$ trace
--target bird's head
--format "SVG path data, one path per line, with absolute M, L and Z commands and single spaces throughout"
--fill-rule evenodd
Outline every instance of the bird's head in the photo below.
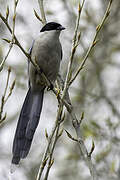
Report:
M 50 22 L 46 24 L 45 24 L 40 31 L 40 32 L 51 31 L 55 30 L 59 32 L 65 29 L 61 24 L 54 22 Z

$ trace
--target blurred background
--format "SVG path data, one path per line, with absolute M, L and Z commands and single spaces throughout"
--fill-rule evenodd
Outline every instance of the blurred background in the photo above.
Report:
M 81 72 L 70 88 L 70 96 L 78 119 L 83 111 L 85 115 L 81 127 L 82 132 L 86 147 L 90 151 L 92 144 L 92 138 L 95 144 L 95 149 L 92 155 L 92 159 L 96 167 L 98 175 L 100 180 L 120 180 L 120 32 L 120 4 L 119 0 L 113 1 L 112 8 L 108 19 L 98 37 L 99 42 L 92 51 L 83 70 Z M 14 79 L 16 79 L 15 89 L 14 87 L 12 94 L 5 105 L 3 111 L 3 117 L 6 112 L 7 114 L 6 118 L 0 127 L 0 179 L 5 180 L 9 179 L 9 173 L 12 154 L 12 144 L 15 131 L 20 110 L 28 88 L 27 63 L 27 59 L 18 47 L 14 46 L 5 64 L 4 68 L 0 74 L 0 103 L 6 85 L 7 77 L 7 72 L 9 65 L 11 69 L 9 84 L 10 87 Z M 35 134 L 30 152 L 27 158 L 22 161 L 20 166 L 12 176 L 12 180 L 32 180 L 36 177 L 41 159 L 48 141 L 45 139 L 45 130 L 46 128 L 49 135 L 56 119 L 57 101 L 52 92 L 46 92 L 44 100 L 44 104 L 39 125 Z M 80 153 L 76 142 L 74 142 L 68 138 L 64 132 L 63 134 L 57 143 L 54 153 L 55 161 L 50 171 L 49 180 L 90 180 L 91 178 L 89 171 Z M 63 46 L 63 60 L 61 64 L 61 75 L 65 78 L 68 63 L 70 55 L 73 34 L 74 34 L 75 23 L 77 15 L 78 0 L 44 0 L 45 11 L 47 17 L 47 21 L 55 21 L 60 23 L 67 28 L 61 35 L 61 42 Z M 103 16 L 109 0 L 93 0 L 95 1 L 86 0 L 83 10 L 80 23 L 79 31 L 81 31 L 81 40 L 74 59 L 73 74 L 82 61 L 90 44 L 91 43 L 95 33 L 96 27 L 100 22 Z M 42 26 L 35 16 L 33 10 L 35 9 L 39 15 L 40 12 L 38 2 L 33 0 L 28 0 L 24 1 L 20 0 L 17 9 L 16 26 L 15 33 L 22 46 L 28 51 L 32 42 L 37 36 Z M 0 19 L 0 63 L 5 56 L 9 46 L 2 38 L 6 38 L 11 39 L 11 36 L 3 22 Z M 0 12 L 5 16 L 7 5 L 9 5 L 10 14 L 9 18 L 9 22 L 12 27 L 13 6 L 14 1 L 6 0 L 0 0 Z M 63 125 L 64 129 L 68 130 L 72 136 L 76 137 L 74 129 L 69 116 L 66 111 L 66 117 Z M 9 87 L 7 92 L 9 94 Z

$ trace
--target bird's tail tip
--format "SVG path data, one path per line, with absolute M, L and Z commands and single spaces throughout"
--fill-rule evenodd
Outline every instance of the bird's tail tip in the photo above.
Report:
M 20 165 L 12 164 L 10 166 L 10 173 L 13 174 L 19 166 Z

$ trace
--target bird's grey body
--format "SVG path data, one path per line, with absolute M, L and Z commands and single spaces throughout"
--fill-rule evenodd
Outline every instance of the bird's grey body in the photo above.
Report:
M 46 32 L 41 32 L 38 38 L 35 40 L 31 55 L 33 61 L 36 61 L 39 66 L 46 76 L 51 82 L 53 82 L 55 81 L 59 70 L 61 58 L 61 52 L 62 50 L 61 45 L 59 39 L 60 32 L 58 31 L 50 31 Z M 38 88 L 39 90 L 44 87 L 38 82 L 43 82 L 42 77 L 38 76 L 40 75 L 36 73 L 36 69 L 30 62 L 29 71 L 30 84 L 33 89 L 36 88 L 34 89 Z M 44 48 L 46 51 L 46 53 L 44 53 Z M 44 42 L 45 43 L 40 43 L 40 42 Z M 54 48 L 54 52 L 53 50 Z
M 29 63 L 29 86 L 30 86 L 23 105 L 18 122 L 16 131 L 13 144 L 13 154 L 12 163 L 14 164 L 18 164 L 21 158 L 25 158 L 29 152 L 33 137 L 38 124 L 42 108 L 45 85 L 44 82 L 42 78 L 33 65 L 33 64 Z M 59 39 L 60 31 L 64 29 L 60 24 L 51 22 L 45 25 L 42 29 L 40 34 L 36 39 L 33 44 L 33 46 L 31 49 L 31 57 L 33 61 L 35 61 L 46 76 L 52 83 L 54 83 L 57 77 L 58 72 L 60 67 L 60 63 L 62 56 L 62 48 Z

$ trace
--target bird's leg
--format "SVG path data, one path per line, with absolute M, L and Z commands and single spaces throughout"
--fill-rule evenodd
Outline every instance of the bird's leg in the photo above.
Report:
M 50 86 L 47 87 L 47 91 L 48 91 L 52 90 L 54 86 L 53 85 L 51 82 Z

